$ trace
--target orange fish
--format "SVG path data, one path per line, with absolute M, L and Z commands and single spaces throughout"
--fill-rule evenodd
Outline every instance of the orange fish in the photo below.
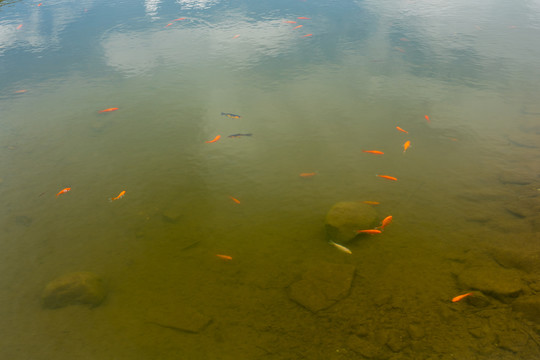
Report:
M 99 113 L 110 112 L 118 110 L 120 108 L 107 108 L 109 109 L 100 110 Z
M 405 152 L 410 146 L 410 142 L 409 140 L 405 142 L 403 146 L 404 150 L 402 151 Z
M 366 230 L 359 230 L 355 231 L 359 234 L 361 233 L 372 234 L 380 234 L 381 232 L 381 230 L 373 229 L 370 229 Z
M 313 35 L 314 34 L 307 34 L 302 37 L 309 37 Z
M 403 129 L 398 126 L 396 126 L 396 129 L 402 132 L 407 133 L 409 132 Z
M 316 175 L 316 173 L 314 172 L 310 173 L 300 173 L 300 177 L 311 177 Z
M 306 20 L 308 20 L 312 18 L 304 17 L 297 17 L 297 19 Z
M 172 25 L 174 23 L 169 23 L 164 27 L 168 27 Z
M 457 296 L 452 299 L 452 302 L 457 302 L 468 296 L 473 295 L 473 293 L 468 293 L 461 295 Z
M 234 35 L 233 38 L 234 39 L 238 38 L 240 35 L 238 34 L 236 35 Z
M 235 203 L 240 204 L 240 201 L 237 199 L 231 196 L 229 196 Z
M 17 30 L 21 29 L 23 25 L 24 24 L 21 24 L 17 26 Z
M 126 191 L 121 191 L 121 193 L 119 193 L 119 195 L 113 198 L 110 198 L 110 200 L 111 202 L 115 200 L 117 200 L 121 198 L 125 195 Z
M 397 181 L 397 178 L 395 177 L 390 176 L 386 175 L 376 175 L 376 176 L 390 180 L 395 181 Z
M 184 20 L 187 18 L 183 17 L 181 18 L 175 19 L 172 21 L 179 21 Z
M 291 24 L 295 24 L 298 22 L 294 21 L 284 21 L 286 23 Z
M 216 256 L 222 259 L 228 260 L 232 260 L 232 257 L 228 255 L 216 254 Z
M 363 152 L 368 153 L 381 155 L 385 153 L 380 151 L 374 150 L 362 150 Z
M 56 198 L 57 197 L 62 194 L 65 193 L 66 193 L 72 189 L 70 188 L 65 188 L 63 189 L 56 194 Z
M 380 229 L 381 231 L 383 230 L 385 226 L 389 225 L 392 221 L 393 217 L 391 216 L 387 216 L 387 217 L 383 219 L 381 225 L 377 228 Z
M 379 202 L 375 201 L 364 201 L 362 202 L 370 205 L 376 205 L 380 204 Z
M 18 90 L 14 92 L 16 93 L 24 93 L 28 91 L 25 89 L 21 89 L 23 90 Z
M 297 29 L 303 27 L 303 25 L 299 25 L 297 26 L 296 26 L 292 29 Z
M 205 142 L 207 143 L 211 143 L 215 142 L 219 140 L 221 136 L 219 135 L 218 135 L 213 139 Z
M 38 7 L 42 5 L 42 3 L 40 3 L 37 5 Z
M 426 115 L 424 116 L 427 122 L 430 123 L 430 120 L 428 115 Z
M 399 40 L 402 41 L 407 42 L 410 40 L 406 38 L 400 38 Z

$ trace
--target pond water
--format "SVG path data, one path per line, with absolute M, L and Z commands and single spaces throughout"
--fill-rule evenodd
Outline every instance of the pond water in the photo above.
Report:
M 288 0 L 262 1 L 189 0 L 103 1 L 30 1 L 0 0 L 0 253 L 0 358 L 14 359 L 540 359 L 540 261 L 540 1 L 481 1 L 477 2 Z M 380 233 L 342 242 L 351 255 L 328 243 L 324 218 L 333 205 L 342 201 L 374 201 L 379 222 L 390 214 L 394 220 Z M 75 304 L 51 310 L 43 305 L 42 292 L 48 283 L 63 275 L 86 270 L 103 278 L 108 296 L 96 307 Z M 306 302 L 329 302 L 315 312 Z M 451 298 L 471 291 L 473 295 L 454 303 Z M 355 275 L 342 285 L 342 278 L 352 267 Z M 339 296 L 328 297 L 333 285 Z M 396 182 L 375 175 L 395 176 Z

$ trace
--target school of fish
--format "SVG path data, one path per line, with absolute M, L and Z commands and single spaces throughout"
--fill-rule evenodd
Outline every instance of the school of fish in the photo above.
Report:
M 362 229 L 356 230 L 357 234 L 369 234 L 367 235 L 381 234 L 386 226 L 392 222 L 393 216 L 388 216 L 384 218 L 379 226 L 373 229 Z M 330 244 L 340 251 L 345 253 L 351 255 L 352 251 L 348 248 L 329 239 Z M 457 302 L 474 294 L 470 292 L 452 298 L 452 302 Z M 112 202 L 121 199 L 125 196 L 126 192 L 124 189 L 116 196 L 108 199 Z M 362 150 L 362 152 L 374 155 L 384 155 L 385 152 L 378 150 Z M 230 138 L 243 137 L 251 137 L 252 133 L 238 133 L 227 136 Z M 242 117 L 236 114 L 223 112 L 220 115 L 233 119 L 239 119 Z M 117 106 L 97 111 L 100 113 L 108 113 L 120 110 Z M 394 176 L 377 174 L 376 176 L 388 180 L 395 181 L 399 180 Z M 59 191 L 55 196 L 58 197 L 71 191 L 70 186 Z M 304 173 L 300 173 L 300 177 L 306 178 L 315 176 L 316 172 L 308 172 Z M 217 257 L 227 261 L 232 260 L 232 256 L 221 254 L 216 254 Z M 403 145 L 403 154 L 411 147 L 411 141 L 407 140 Z M 178 21 L 186 20 L 185 16 L 173 20 L 164 26 L 169 27 Z M 204 141 L 207 143 L 214 143 L 221 139 L 221 135 L 216 135 L 213 139 Z M 408 131 L 399 126 L 394 126 L 398 131 L 409 135 Z M 362 202 L 371 205 L 378 205 L 379 201 L 364 201 Z M 236 197 L 228 196 L 236 204 L 242 203 Z M 283 20 L 287 24 L 297 24 L 297 21 L 291 20 Z M 293 30 L 304 28 L 304 24 L 300 24 L 293 27 Z M 297 20 L 310 20 L 309 17 L 299 16 Z M 424 115 L 425 120 L 430 124 L 431 121 L 428 115 Z M 313 33 L 307 33 L 301 37 L 312 37 Z M 15 91 L 15 93 L 25 93 L 27 89 Z M 401 52 L 405 52 L 403 48 L 395 47 L 395 49 Z M 234 34 L 233 39 L 239 38 L 241 34 Z M 20 30 L 24 24 L 19 24 L 16 30 Z M 406 42 L 410 40 L 402 38 L 400 40 Z M 36 5 L 41 6 L 42 2 Z M 45 194 L 41 192 L 40 196 Z

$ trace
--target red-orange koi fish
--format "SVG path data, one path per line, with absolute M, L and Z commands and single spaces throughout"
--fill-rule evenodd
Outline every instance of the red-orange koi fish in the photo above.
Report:
M 398 126 L 396 126 L 396 129 L 399 131 L 406 133 L 407 133 L 409 132 L 405 130 Z
M 363 203 L 371 205 L 379 205 L 380 203 L 381 202 L 373 201 L 363 201 Z
M 56 194 L 56 198 L 57 197 L 62 194 L 66 193 L 72 189 L 70 188 L 65 188 L 63 189 Z
M 231 196 L 229 196 L 235 203 L 240 204 L 240 201 L 237 199 Z
M 115 111 L 119 109 L 120 108 L 116 108 L 117 107 L 113 108 L 110 108 L 98 111 L 100 112 L 98 113 L 102 113 Z
M 221 136 L 219 135 L 218 135 L 213 139 L 205 142 L 207 143 L 211 143 L 215 142 L 219 140 Z
M 376 227 L 382 231 L 383 230 L 385 226 L 389 225 L 392 221 L 393 217 L 391 216 L 387 216 L 387 217 L 383 219 L 380 226 L 378 227 Z
M 405 142 L 403 146 L 404 150 L 403 149 L 404 154 L 406 151 L 410 146 L 410 142 L 409 140 Z
M 119 195 L 113 198 L 110 198 L 110 200 L 111 202 L 122 198 L 125 195 L 126 191 L 124 190 L 123 192 L 122 190 L 120 194 L 119 192 Z
M 304 17 L 297 17 L 297 19 L 306 20 L 308 20 L 312 18 Z
M 296 24 L 298 22 L 294 21 L 284 21 L 284 23 L 292 24 Z
M 303 35 L 303 37 L 310 37 L 314 34 L 305 34 L 307 35 Z
M 303 27 L 303 25 L 299 25 L 297 26 L 296 26 L 292 29 L 298 29 L 302 27 Z
M 298 176 L 303 177 L 311 177 L 316 175 L 316 173 L 314 172 L 310 173 L 300 173 L 300 175 Z
M 426 115 L 424 116 L 427 122 L 430 123 L 430 119 L 428 115 Z
M 21 29 L 23 25 L 24 24 L 21 24 L 17 26 L 17 30 Z
M 228 255 L 216 254 L 216 256 L 222 259 L 227 260 L 232 260 L 232 257 Z
M 384 154 L 384 152 L 375 150 L 362 150 L 364 153 L 368 153 L 380 155 Z
M 355 231 L 359 234 L 361 233 L 372 234 L 380 234 L 381 232 L 381 230 L 373 229 L 370 229 L 366 230 L 359 230 Z
M 376 176 L 390 180 L 395 181 L 397 181 L 397 178 L 395 177 L 390 176 L 386 175 L 379 175 L 377 174 Z
M 452 300 L 452 302 L 457 302 L 468 296 L 470 296 L 474 294 L 471 292 L 472 293 L 468 293 L 454 297 Z

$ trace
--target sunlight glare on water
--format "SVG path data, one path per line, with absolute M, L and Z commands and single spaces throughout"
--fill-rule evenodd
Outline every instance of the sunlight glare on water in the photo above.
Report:
M 0 359 L 259 359 L 392 359 L 535 359 L 540 357 L 540 266 L 540 168 L 537 155 L 540 145 L 540 47 L 540 4 L 536 1 L 518 3 L 449 1 L 258 1 L 180 0 L 44 2 L 0 0 L 0 192 L 4 205 L 0 210 L 0 306 L 1 324 Z M 360 235 L 350 241 L 328 237 L 324 219 L 334 204 L 340 202 L 377 201 L 374 227 L 391 214 L 392 222 L 378 235 Z M 103 278 L 105 300 L 90 305 L 77 293 L 91 282 L 59 292 L 57 309 L 47 305 L 44 289 L 52 280 L 83 271 Z M 471 292 L 471 296 L 452 303 L 452 297 Z M 351 255 L 332 245 L 328 239 L 348 248 Z

